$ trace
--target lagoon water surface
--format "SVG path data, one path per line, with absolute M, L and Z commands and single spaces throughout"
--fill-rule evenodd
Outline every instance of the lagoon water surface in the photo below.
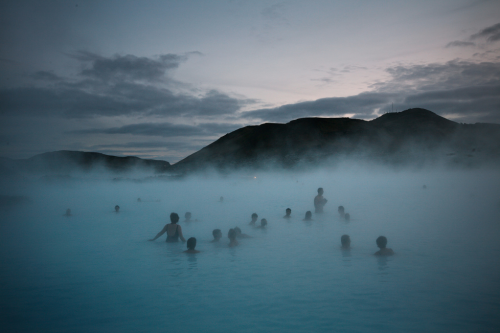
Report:
M 441 172 L 364 172 L 360 170 L 320 172 L 313 174 L 269 174 L 189 179 L 181 181 L 156 181 L 138 182 L 88 178 L 61 183 L 27 182 L 3 186 L 4 195 L 25 195 L 31 202 L 2 207 L 0 229 L 0 324 L 3 332 L 498 332 L 500 328 L 500 175 L 497 171 Z M 171 212 L 179 213 L 184 237 L 197 237 L 199 254 L 185 255 L 185 243 L 167 244 L 164 236 L 154 242 L 149 242 L 165 225 Z M 302 222 L 306 210 L 312 210 L 317 187 L 323 187 L 328 201 L 323 215 L 313 215 L 313 222 Z M 385 235 L 396 255 L 385 258 L 375 258 L 375 238 Z M 228 248 L 227 231 L 236 225 L 253 238 L 242 239 L 237 248 Z M 268 221 L 267 229 L 256 229 L 248 225 L 253 211 Z M 352 249 L 348 252 L 340 251 L 340 236 L 350 234 Z M 338 217 L 337 208 L 341 204 L 352 217 L 348 224 Z M 220 244 L 210 243 L 214 228 L 220 228 L 224 236 Z M 188 210 L 197 221 L 183 223 L 183 216 Z M 292 220 L 282 219 L 288 206 L 292 209 Z M 73 217 L 63 216 L 67 208 L 72 209 Z M 113 212 L 115 204 L 121 205 L 120 213 Z

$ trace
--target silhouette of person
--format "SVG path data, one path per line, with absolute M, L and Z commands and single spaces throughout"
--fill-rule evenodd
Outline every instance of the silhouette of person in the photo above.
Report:
M 286 215 L 282 217 L 284 218 L 287 219 L 289 219 L 291 218 L 291 210 L 292 209 L 288 208 L 286 210 Z
M 184 251 L 184 253 L 198 253 L 201 251 L 195 250 L 196 244 L 196 238 L 194 237 L 190 237 L 187 241 L 187 246 L 188 250 Z
M 259 226 L 256 227 L 258 228 L 265 228 L 267 224 L 268 224 L 266 219 L 261 219 L 261 225 Z
M 115 212 L 118 213 L 120 208 L 120 206 L 116 205 L 115 208 Z
M 239 245 L 238 241 L 236 239 L 236 231 L 234 229 L 230 229 L 228 232 L 228 237 L 230 241 L 229 246 L 230 247 L 234 247 Z
M 323 208 L 327 201 L 324 197 L 323 199 L 323 192 L 324 194 L 323 188 L 318 188 L 317 193 L 318 191 L 318 194 L 314 199 L 315 213 L 323 213 Z
M 344 218 L 346 222 L 350 222 L 350 214 L 349 213 L 345 213 Z
M 220 200 L 220 202 L 223 202 L 224 199 L 221 195 Z
M 190 212 L 186 212 L 185 215 L 185 222 L 190 222 L 191 220 L 191 218 L 192 214 Z
M 71 209 L 67 209 L 65 214 L 62 216 L 72 216 L 71 211 Z
M 339 206 L 338 208 L 338 212 L 341 218 L 344 218 L 345 212 L 344 213 L 344 208 L 343 206 Z
M 350 245 L 351 241 L 349 235 L 344 234 L 344 235 L 341 236 L 341 248 L 344 250 L 348 250 L 350 249 Z
M 305 214 L 305 219 L 304 217 L 303 221 L 312 221 L 312 213 L 311 211 L 307 211 Z
M 150 239 L 150 241 L 154 241 L 155 240 L 165 233 L 167 233 L 166 243 L 167 242 L 178 242 L 179 238 L 184 242 L 186 241 L 183 236 L 181 226 L 177 224 L 179 220 L 179 217 L 177 213 L 171 213 L 170 215 L 170 219 L 171 223 L 165 225 L 163 229 L 152 239 Z
M 250 238 L 252 237 L 246 234 L 243 234 L 240 228 L 239 227 L 235 227 L 234 230 L 236 233 L 236 237 L 240 239 L 246 238 Z
M 258 215 L 255 213 L 254 212 L 251 216 L 251 223 L 250 221 L 249 225 L 255 225 L 256 222 L 258 218 Z
M 386 248 L 387 242 L 387 238 L 383 236 L 381 236 L 376 239 L 376 243 L 380 250 L 375 253 L 375 255 L 380 256 L 389 256 L 394 254 L 394 252 L 392 249 L 388 248 Z
M 222 233 L 220 229 L 214 229 L 212 233 L 214 238 L 212 241 L 213 242 L 219 242 L 220 238 L 221 240 L 222 234 Z
M 141 198 L 139 197 L 137 200 L 137 202 L 142 202 Z

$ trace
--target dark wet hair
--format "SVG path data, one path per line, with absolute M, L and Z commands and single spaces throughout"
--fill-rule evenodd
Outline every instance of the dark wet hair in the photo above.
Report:
M 194 250 L 196 246 L 196 238 L 194 237 L 190 237 L 187 241 L 187 248 L 191 250 Z
M 254 213 L 251 215 L 252 219 L 256 218 L 254 219 L 258 218 L 258 215 L 256 213 Z
M 341 236 L 341 243 L 343 247 L 349 246 L 350 244 L 350 236 L 346 234 L 345 234 Z
M 175 223 L 174 224 L 178 222 L 179 221 L 179 217 L 177 213 L 173 212 L 170 215 L 170 219 L 171 223 Z
M 117 205 L 115 206 L 115 210 L 118 209 L 120 209 L 120 207 L 121 206 Z
M 384 236 L 380 236 L 376 239 L 376 243 L 378 247 L 382 249 L 382 248 L 386 248 L 387 242 L 387 238 Z
M 215 239 L 216 237 L 216 235 L 218 235 L 222 236 L 222 233 L 220 229 L 214 229 L 212 233 Z
M 344 215 L 344 219 L 347 221 L 351 220 L 350 219 L 350 215 L 351 214 L 347 213 Z
M 321 188 L 318 188 L 317 192 L 320 193 L 320 192 L 324 192 L 323 188 L 319 187 Z
M 266 219 L 262 219 L 261 222 L 261 226 L 266 226 L 267 224 L 267 220 Z
M 228 232 L 228 238 L 231 239 L 231 240 L 236 238 L 236 233 L 234 229 L 230 229 Z
M 339 206 L 338 208 L 338 212 L 344 212 L 344 207 L 343 206 Z
M 237 234 L 241 234 L 241 229 L 239 227 L 235 227 L 234 230 L 236 233 Z
M 286 211 L 290 211 L 291 213 L 291 209 L 289 208 L 287 208 Z
M 312 216 L 312 212 L 311 211 L 307 211 L 305 214 L 305 218 L 307 219 L 308 217 L 310 219 Z
M 185 218 L 189 218 L 188 217 L 190 218 L 192 216 L 191 212 L 186 212 L 185 214 Z

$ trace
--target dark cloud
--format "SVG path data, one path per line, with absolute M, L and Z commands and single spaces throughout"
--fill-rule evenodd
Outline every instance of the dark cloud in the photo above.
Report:
M 63 79 L 51 72 L 39 71 L 32 76 L 43 84 L 35 84 L 29 87 L 20 87 L 0 90 L 0 113 L 16 116 L 50 116 L 76 118 L 129 115 L 194 116 L 216 116 L 234 114 L 243 106 L 255 101 L 236 98 L 215 90 L 198 95 L 175 92 L 160 82 L 168 69 L 176 68 L 187 56 L 182 55 L 166 54 L 153 59 L 128 55 L 106 58 L 89 52 L 80 52 L 74 56 L 85 64 L 90 63 L 90 67 L 83 70 L 77 80 Z
M 470 36 L 471 40 L 483 38 L 490 42 L 495 42 L 499 40 L 500 40 L 500 23 L 498 23 L 494 25 L 486 28 L 477 33 Z
M 221 134 L 225 134 L 234 130 L 240 127 L 239 125 L 231 124 L 206 123 L 198 125 L 189 125 L 166 123 L 143 123 L 139 124 L 132 124 L 119 127 L 115 127 L 100 129 L 95 129 L 81 130 L 70 132 L 77 134 L 126 134 L 146 136 L 171 137 L 184 137 L 211 136 Z
M 133 55 L 126 55 L 124 56 L 116 55 L 110 58 L 103 57 L 90 52 L 80 51 L 72 56 L 84 63 L 90 63 L 90 67 L 81 71 L 80 75 L 103 80 L 143 80 L 154 81 L 163 79 L 167 70 L 177 68 L 181 62 L 187 59 L 186 55 L 169 54 L 161 55 L 155 59 L 144 57 L 137 57 Z
M 463 41 L 452 41 L 446 45 L 446 48 L 455 47 L 468 47 L 477 45 L 473 42 Z
M 397 111 L 417 107 L 426 108 L 442 115 L 450 115 L 463 122 L 491 122 L 500 123 L 500 63 L 489 62 L 452 61 L 445 63 L 420 65 L 396 66 L 385 69 L 391 76 L 390 80 L 374 85 L 372 91 L 348 97 L 324 98 L 319 100 L 286 105 L 277 108 L 263 109 L 244 113 L 244 117 L 264 120 L 285 122 L 297 118 L 315 116 L 337 116 L 345 114 L 354 114 L 355 118 L 370 119 L 385 111 L 390 111 L 392 102 Z

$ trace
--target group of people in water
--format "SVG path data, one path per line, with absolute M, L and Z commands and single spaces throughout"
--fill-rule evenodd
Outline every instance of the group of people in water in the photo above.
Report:
M 163 229 L 153 238 L 149 241 L 154 241 L 166 233 L 167 237 L 165 242 L 170 242 L 186 241 L 182 233 L 182 227 L 178 224 L 180 216 L 176 213 L 170 213 L 170 219 L 171 223 L 165 225 Z M 240 227 L 235 227 L 228 230 L 229 247 L 234 247 L 239 245 L 238 239 L 245 238 L 251 238 L 251 236 L 242 233 Z M 376 243 L 380 250 L 373 254 L 380 256 L 388 256 L 394 254 L 393 250 L 387 247 L 387 237 L 381 236 L 376 239 Z M 318 188 L 318 194 L 314 199 L 315 213 L 323 213 L 323 208 L 328 201 L 323 196 L 324 191 L 323 188 Z M 258 215 L 253 212 L 249 225 L 259 228 L 266 228 L 267 221 L 264 217 L 260 222 L 260 226 L 257 225 Z M 196 238 L 192 237 L 187 240 L 187 249 L 184 253 L 199 253 L 200 251 L 196 250 Z M 341 235 L 341 250 L 349 250 L 351 241 L 349 235 Z M 344 206 L 338 206 L 338 212 L 341 218 L 348 222 L 350 221 L 350 214 L 345 212 Z M 211 242 L 215 243 L 220 241 L 223 235 L 221 229 L 214 229 L 212 233 L 214 238 Z M 307 210 L 303 221 L 312 221 L 312 212 Z M 284 219 L 291 219 L 291 209 L 286 208 Z M 185 222 L 191 222 L 191 212 L 185 213 Z M 223 200 L 221 196 L 221 202 Z

